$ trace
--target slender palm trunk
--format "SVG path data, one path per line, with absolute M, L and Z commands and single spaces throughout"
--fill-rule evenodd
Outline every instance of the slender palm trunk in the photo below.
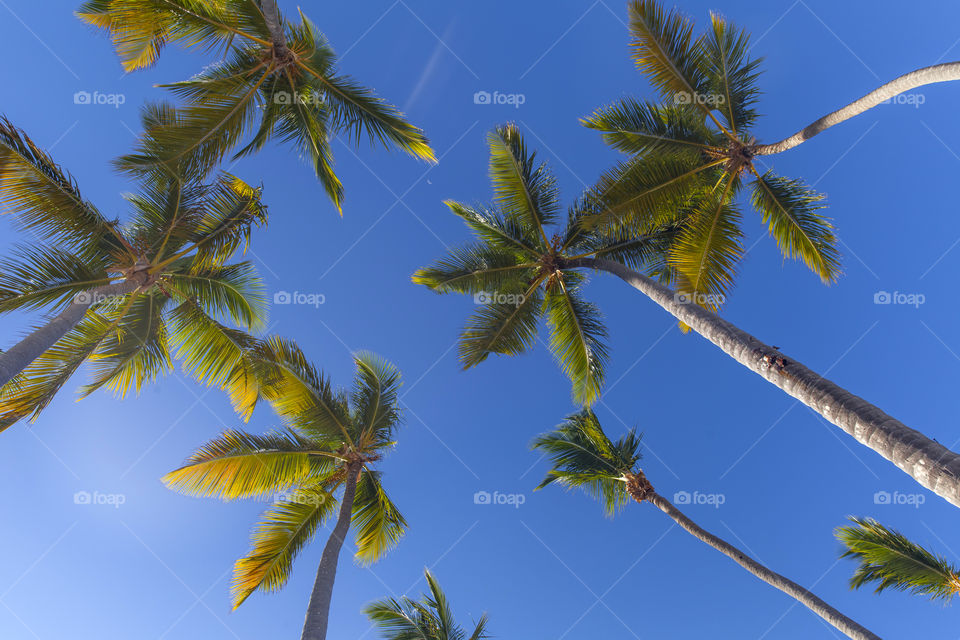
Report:
M 877 407 L 856 396 L 767 345 L 704 308 L 678 300 L 674 291 L 639 273 L 619 264 L 605 259 L 587 258 L 571 261 L 568 265 L 598 269 L 615 275 L 646 295 L 660 306 L 743 365 L 803 403 L 856 439 L 860 443 L 872 449 L 904 471 L 922 485 L 956 506 L 960 506 L 960 456 L 886 414 Z
M 776 143 L 754 146 L 751 150 L 754 155 L 767 155 L 779 153 L 795 147 L 812 137 L 831 127 L 866 111 L 897 95 L 918 87 L 935 83 L 960 80 L 960 62 L 951 62 L 923 68 L 901 76 L 859 99 L 819 119 L 793 135 Z
M 21 340 L 8 350 L 0 353 L 0 387 L 5 385 L 77 325 L 91 306 L 96 302 L 106 297 L 122 295 L 134 292 L 140 285 L 134 280 L 128 279 L 123 281 L 99 287 L 76 295 L 70 305 L 59 314 Z
M 651 490 L 645 493 L 644 498 L 666 514 L 690 534 L 724 554 L 758 578 L 787 594 L 811 610 L 848 637 L 857 640 L 880 640 L 879 637 L 835 609 L 808 590 L 785 577 L 769 569 L 722 539 L 703 529 L 681 512 L 665 498 Z
M 261 0 L 261 5 L 262 11 L 274 44 L 279 49 L 287 49 L 287 44 L 285 34 L 280 19 L 279 11 L 275 0 Z
M 350 525 L 357 483 L 361 466 L 352 464 L 347 467 L 347 474 L 337 522 L 324 548 L 308 606 L 301 640 L 325 640 L 328 626 L 328 619 L 339 555 Z

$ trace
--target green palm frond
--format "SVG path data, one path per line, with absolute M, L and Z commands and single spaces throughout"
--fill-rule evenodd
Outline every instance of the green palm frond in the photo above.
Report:
M 430 592 L 417 601 L 404 597 L 399 600 L 391 598 L 371 603 L 364 608 L 364 612 L 386 640 L 479 640 L 491 637 L 486 634 L 487 614 L 483 614 L 468 637 L 463 628 L 455 622 L 449 601 L 436 579 L 428 569 L 424 571 Z
M 192 299 L 182 302 L 169 312 L 167 319 L 171 345 L 186 372 L 203 384 L 223 389 L 229 396 L 234 409 L 245 421 L 249 419 L 260 397 L 260 387 L 257 370 L 255 353 L 259 344 L 257 340 L 245 332 L 225 326 L 212 318 Z
M 468 319 L 467 324 L 461 334 L 458 347 L 459 357 L 465 368 L 475 366 L 486 359 L 492 353 L 511 355 L 516 355 L 527 351 L 534 343 L 539 319 L 542 313 L 543 294 L 540 288 L 541 277 L 537 278 L 526 290 L 518 289 L 514 292 L 499 291 L 495 300 L 486 303 Z M 504 302 L 499 300 L 499 296 L 505 296 Z
M 702 41 L 704 53 L 705 85 L 708 89 L 708 95 L 716 98 L 716 109 L 722 114 L 727 126 L 734 135 L 753 126 L 758 116 L 754 106 L 758 100 L 760 92 L 756 84 L 762 59 L 749 60 L 748 55 L 750 48 L 749 36 L 745 31 L 737 29 L 720 15 L 711 13 L 711 26 Z
M 225 315 L 234 323 L 248 330 L 259 330 L 266 325 L 268 306 L 264 291 L 264 284 L 252 263 L 245 261 L 223 266 L 214 266 L 198 269 L 190 269 L 180 273 L 173 271 L 165 278 L 165 286 L 178 301 L 193 300 L 209 315 Z
M 935 554 L 914 543 L 898 532 L 890 529 L 871 519 L 851 517 L 854 526 L 839 527 L 834 534 L 846 548 L 841 557 L 851 557 L 859 564 L 850 582 L 851 588 L 856 589 L 876 582 L 876 592 L 892 589 L 929 597 L 933 600 L 951 601 L 960 591 L 960 569 L 946 561 L 943 557 Z
M 267 218 L 266 206 L 260 200 L 261 190 L 251 186 L 235 176 L 223 174 L 210 193 L 204 213 L 198 220 L 190 238 L 195 254 L 194 266 L 199 269 L 221 265 L 239 250 L 245 251 L 249 244 L 252 227 L 260 227 L 266 224 Z
M 538 490 L 553 483 L 558 483 L 567 488 L 581 488 L 599 501 L 608 515 L 612 515 L 629 500 L 624 479 L 625 474 L 632 473 L 637 462 L 641 458 L 640 447 L 641 436 L 632 430 L 615 442 L 610 441 L 604 432 L 595 414 L 588 409 L 570 416 L 553 431 L 543 434 L 534 440 L 532 447 L 546 454 L 552 466 L 546 477 L 538 486 Z
M 204 444 L 189 457 L 183 466 L 165 475 L 163 480 L 168 487 L 188 495 L 220 498 L 226 500 L 263 496 L 289 489 L 305 482 L 309 477 L 332 471 L 339 461 L 338 455 L 290 430 L 273 431 L 261 436 L 240 431 L 229 430 Z
M 88 357 L 93 354 L 112 329 L 112 322 L 98 313 L 88 312 L 81 322 L 0 390 L 0 431 L 5 430 L 20 420 L 29 416 L 33 419 L 50 403 L 62 387 Z
M 82 398 L 102 387 L 110 388 L 118 397 L 124 397 L 132 385 L 138 394 L 144 384 L 152 381 L 172 368 L 167 330 L 163 317 L 164 309 L 170 299 L 162 292 L 154 289 L 143 294 L 134 295 L 129 306 L 120 311 L 121 317 L 117 319 L 115 328 L 106 336 L 90 359 L 93 380 L 79 389 Z
M 675 154 L 687 154 L 695 150 L 703 151 L 713 146 L 712 133 L 705 125 L 703 114 L 689 105 L 662 105 L 641 101 L 631 97 L 626 97 L 613 104 L 597 111 L 591 117 L 580 120 L 584 126 L 601 132 L 604 140 L 608 145 L 624 153 L 639 155 L 654 155 L 667 156 Z
M 377 355 L 369 352 L 361 352 L 354 355 L 356 371 L 351 397 L 354 420 L 362 434 L 361 439 L 364 445 L 373 447 L 392 441 L 392 431 L 401 420 L 398 393 L 402 383 L 400 372 L 394 365 Z
M 769 171 L 763 174 L 757 174 L 756 179 L 751 185 L 753 206 L 762 213 L 764 223 L 769 226 L 770 235 L 775 239 L 785 257 L 798 257 L 825 282 L 834 282 L 840 276 L 840 260 L 837 243 L 830 220 L 818 212 L 823 206 L 822 201 L 823 197 L 799 181 L 777 176 Z
M 538 163 L 536 152 L 528 150 L 518 129 L 511 124 L 495 128 L 487 137 L 490 151 L 490 174 L 496 199 L 507 219 L 512 219 L 523 228 L 539 231 L 538 248 L 542 249 L 550 245 L 543 227 L 554 222 L 559 210 L 558 191 L 555 177 L 545 163 Z
M 551 348 L 558 358 L 564 371 L 573 382 L 573 396 L 577 403 L 588 406 L 598 399 L 604 380 L 604 374 L 608 351 L 605 341 L 607 335 L 599 309 L 591 303 L 583 301 L 579 295 L 580 277 L 574 272 L 564 271 L 562 275 L 552 279 L 546 288 L 545 305 L 549 325 L 551 330 L 550 343 Z
M 233 609 L 237 608 L 256 590 L 271 592 L 279 591 L 288 582 L 293 562 L 305 546 L 311 542 L 320 526 L 336 511 L 338 503 L 331 493 L 320 486 L 313 486 L 296 492 L 292 499 L 279 501 L 263 513 L 252 534 L 252 548 L 247 555 L 236 562 L 231 587 Z
M 480 207 L 472 207 L 447 199 L 444 203 L 458 216 L 463 220 L 479 239 L 493 247 L 517 253 L 529 258 L 538 256 L 542 250 L 541 240 L 537 227 L 528 225 L 525 220 L 504 216 L 501 212 Z
M 397 544 L 406 531 L 407 523 L 402 515 L 387 495 L 380 481 L 380 472 L 365 470 L 361 473 L 357 486 L 351 519 L 351 523 L 355 531 L 357 550 L 356 559 L 363 564 L 370 564 L 378 560 Z
M 419 269 L 412 277 L 413 283 L 424 285 L 439 293 L 458 293 L 475 294 L 519 289 L 533 277 L 537 266 L 536 262 L 518 260 L 516 253 L 494 246 L 480 244 L 460 247 L 452 249 L 432 266 Z
M 4 117 L 0 117 L 0 206 L 12 213 L 17 227 L 80 253 L 92 251 L 109 254 L 126 252 L 124 242 L 112 223 L 108 222 L 91 203 L 83 198 L 73 177 L 56 164 L 49 154 L 40 148 L 21 130 Z
M 699 40 L 693 39 L 693 23 L 674 9 L 666 13 L 657 0 L 633 0 L 628 6 L 630 30 L 633 37 L 632 52 L 635 63 L 664 97 L 672 100 L 678 94 L 695 96 L 703 93 L 704 80 L 702 59 L 703 55 Z
M 140 109 L 140 118 L 143 131 L 133 146 L 132 152 L 121 156 L 113 161 L 113 167 L 120 172 L 149 183 L 159 184 L 161 189 L 166 189 L 167 181 L 174 180 L 190 183 L 203 181 L 212 169 L 203 145 L 194 146 L 192 152 L 184 152 L 186 144 L 182 139 L 171 139 L 171 132 L 182 131 L 188 125 L 187 114 L 185 110 L 165 101 L 146 102 Z
M 11 256 L 0 259 L 0 312 L 59 308 L 69 303 L 75 295 L 109 283 L 110 279 L 108 272 L 109 260 L 92 256 L 85 258 L 55 246 L 33 245 L 14 245 Z

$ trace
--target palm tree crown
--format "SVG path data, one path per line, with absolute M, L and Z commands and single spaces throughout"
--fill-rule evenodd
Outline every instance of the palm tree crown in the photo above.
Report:
M 850 557 L 859 564 L 850 581 L 851 588 L 857 589 L 876 582 L 876 593 L 889 589 L 908 591 L 913 594 L 928 596 L 933 600 L 950 601 L 960 593 L 960 570 L 942 557 L 927 550 L 906 538 L 903 534 L 885 527 L 873 519 L 851 517 L 854 526 L 839 527 L 835 533 L 846 549 L 841 557 Z
M 80 19 L 109 31 L 124 68 L 129 72 L 155 64 L 163 47 L 171 42 L 225 52 L 223 61 L 209 66 L 189 80 L 164 85 L 186 102 L 179 121 L 152 133 L 168 150 L 161 156 L 136 152 L 119 159 L 119 168 L 136 174 L 153 166 L 174 163 L 181 157 L 195 152 L 206 167 L 212 167 L 256 131 L 234 157 L 258 152 L 272 137 L 293 145 L 313 166 L 319 180 L 339 210 L 342 206 L 343 187 L 334 170 L 330 140 L 340 132 L 354 143 L 366 136 L 371 142 L 400 149 L 416 157 L 434 162 L 434 156 L 422 131 L 405 120 L 400 111 L 349 76 L 338 73 L 336 56 L 326 39 L 301 12 L 299 23 L 291 23 L 278 14 L 275 3 L 250 0 L 87 0 L 78 12 Z
M 180 468 L 165 475 L 164 482 L 173 489 L 195 496 L 217 497 L 228 500 L 286 494 L 266 510 L 252 533 L 252 550 L 235 564 L 232 589 L 234 607 L 238 606 L 256 590 L 277 591 L 288 581 L 294 559 L 338 508 L 337 490 L 351 484 L 356 490 L 349 513 L 356 532 L 357 560 L 371 564 L 399 541 L 407 524 L 382 487 L 380 473 L 372 467 L 392 444 L 400 418 L 397 394 L 401 375 L 391 364 L 369 353 L 355 355 L 356 374 L 351 391 L 334 389 L 329 380 L 309 363 L 297 345 L 279 338 L 270 338 L 256 346 L 253 369 L 261 384 L 259 389 L 285 424 L 283 428 L 261 436 L 231 429 L 203 445 Z
M 245 333 L 221 323 L 224 319 L 246 330 L 261 328 L 267 315 L 262 283 L 250 262 L 228 263 L 248 243 L 252 227 L 266 225 L 267 213 L 258 189 L 225 172 L 208 183 L 199 175 L 182 172 L 186 164 L 175 167 L 176 171 L 143 173 L 136 193 L 126 196 L 133 215 L 125 224 L 109 220 L 82 196 L 75 181 L 22 131 L 5 119 L 0 120 L 0 201 L 20 229 L 37 237 L 39 243 L 15 245 L 11 255 L 0 261 L 0 312 L 41 310 L 55 311 L 78 304 L 90 306 L 75 325 L 0 389 L 0 431 L 32 413 L 35 418 L 83 362 L 91 361 L 93 379 L 80 390 L 83 396 L 105 386 L 122 396 L 132 387 L 137 389 L 171 368 L 172 353 L 183 360 L 184 366 L 207 384 L 228 380 L 238 406 L 250 401 L 250 395 L 237 368 L 244 344 L 250 340 Z M 175 111 L 164 107 L 152 113 L 158 119 L 174 117 Z
M 429 570 L 425 570 L 425 576 L 431 592 L 418 601 L 405 597 L 399 600 L 391 598 L 376 602 L 367 606 L 364 611 L 386 640 L 478 640 L 491 637 L 486 634 L 487 617 L 485 613 L 476 624 L 470 636 L 455 620 L 448 599 Z
M 786 257 L 797 257 L 828 284 L 840 276 L 840 262 L 831 222 L 821 214 L 822 197 L 802 182 L 758 168 L 754 150 L 757 144 L 750 132 L 757 120 L 759 60 L 749 59 L 749 36 L 715 13 L 705 34 L 695 36 L 693 23 L 676 11 L 665 12 L 656 0 L 633 0 L 629 5 L 633 59 L 661 96 L 661 103 L 626 97 L 582 120 L 585 126 L 600 131 L 608 145 L 631 156 L 603 175 L 594 188 L 593 197 L 599 201 L 596 213 L 584 219 L 585 226 L 628 230 L 640 234 L 668 223 L 682 221 L 683 228 L 665 256 L 677 289 L 690 293 L 700 305 L 717 310 L 734 282 L 736 267 L 745 254 L 738 196 L 749 179 L 750 202 Z
M 492 353 L 514 355 L 527 351 L 534 343 L 540 318 L 546 316 L 551 332 L 550 346 L 568 376 L 572 379 L 576 401 L 587 404 L 596 400 L 602 387 L 607 356 L 606 333 L 598 307 L 582 299 L 581 290 L 586 280 L 577 261 L 586 258 L 604 258 L 659 274 L 663 266 L 661 256 L 678 227 L 669 225 L 642 235 L 588 231 L 578 223 L 592 210 L 586 200 L 575 203 L 567 214 L 566 225 L 550 236 L 547 229 L 560 218 L 559 194 L 553 174 L 526 146 L 515 125 L 500 126 L 489 134 L 490 173 L 496 200 L 492 206 L 472 206 L 447 200 L 446 205 L 470 227 L 478 242 L 455 249 L 432 266 L 418 270 L 412 280 L 439 293 L 471 293 L 482 307 L 471 317 L 461 335 L 459 354 L 465 368 L 477 365 Z

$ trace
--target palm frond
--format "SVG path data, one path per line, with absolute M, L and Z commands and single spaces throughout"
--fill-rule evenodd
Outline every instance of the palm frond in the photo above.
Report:
M 245 251 L 249 243 L 252 226 L 264 226 L 267 221 L 267 210 L 260 200 L 262 189 L 252 187 L 237 177 L 224 173 L 211 192 L 203 216 L 199 218 L 190 239 L 195 252 L 194 266 L 199 269 L 221 265 L 239 250 Z
M 526 225 L 523 220 L 505 216 L 500 212 L 481 207 L 472 207 L 447 199 L 444 203 L 459 217 L 464 220 L 467 225 L 481 241 L 493 247 L 518 253 L 529 258 L 535 258 L 541 255 L 543 251 L 538 227 Z
M 358 482 L 354 501 L 351 521 L 355 532 L 357 548 L 356 558 L 363 564 L 370 564 L 376 561 L 397 544 L 406 531 L 407 523 L 385 492 L 380 481 L 380 473 L 365 469 L 361 474 Z
M 448 254 L 430 266 L 418 270 L 412 277 L 413 283 L 424 285 L 439 293 L 457 293 L 476 294 L 506 290 L 515 290 L 531 280 L 536 270 L 537 263 L 519 260 L 515 252 L 483 244 L 474 244 L 451 249 Z
M 748 56 L 750 48 L 749 35 L 743 30 L 739 30 L 718 14 L 711 13 L 711 26 L 702 41 L 705 82 L 710 96 L 733 134 L 748 129 L 755 124 L 758 115 L 754 107 L 761 93 L 756 84 L 762 59 L 750 60 Z
M 692 150 L 705 150 L 713 146 L 712 133 L 705 125 L 703 114 L 689 105 L 661 105 L 636 99 L 632 97 L 626 97 L 613 104 L 597 111 L 591 117 L 580 120 L 584 126 L 601 132 L 604 140 L 608 145 L 624 153 L 640 155 L 657 154 L 663 156 L 688 153 Z
M 516 355 L 529 349 L 533 344 L 542 310 L 543 295 L 540 289 L 540 276 L 526 290 L 518 289 L 514 292 L 497 292 L 495 299 L 485 304 L 467 320 L 467 324 L 461 334 L 458 347 L 459 357 L 465 368 L 475 366 L 486 359 L 491 353 Z M 500 296 L 505 296 L 504 301 L 500 301 Z
M 633 0 L 628 4 L 629 26 L 633 39 L 631 44 L 633 57 L 638 68 L 661 93 L 664 97 L 672 100 L 678 93 L 693 97 L 701 95 L 704 84 L 701 43 L 693 38 L 693 22 L 675 10 L 665 11 L 658 0 Z
M 856 589 L 876 582 L 876 593 L 889 589 L 909 592 L 915 595 L 927 596 L 934 600 L 951 601 L 960 591 L 960 570 L 942 557 L 931 552 L 911 541 L 902 534 L 886 527 L 872 519 L 851 517 L 854 526 L 839 527 L 834 534 L 846 548 L 841 557 L 850 557 L 859 564 L 850 581 L 851 588 Z
M 778 176 L 768 171 L 751 183 L 751 193 L 753 206 L 762 213 L 763 222 L 768 225 L 771 236 L 775 239 L 784 256 L 789 258 L 798 257 L 826 283 L 835 282 L 840 275 L 840 260 L 837 243 L 830 220 L 818 212 L 825 206 L 821 204 L 823 197 L 799 181 Z
M 375 354 L 367 352 L 361 352 L 354 355 L 356 370 L 351 398 L 355 422 L 361 433 L 364 448 L 379 446 L 391 441 L 393 431 L 401 419 L 398 393 L 402 383 L 400 372 L 394 365 Z
M 70 303 L 75 295 L 109 283 L 111 279 L 107 271 L 110 261 L 101 257 L 82 257 L 63 249 L 54 246 L 34 245 L 14 245 L 11 256 L 0 259 L 0 312 L 58 308 Z
M 264 284 L 252 263 L 245 261 L 224 266 L 213 266 L 197 269 L 186 269 L 180 272 L 171 270 L 164 278 L 165 285 L 178 301 L 194 300 L 211 317 L 226 316 L 232 322 L 247 330 L 259 330 L 266 325 L 268 304 L 264 292 Z

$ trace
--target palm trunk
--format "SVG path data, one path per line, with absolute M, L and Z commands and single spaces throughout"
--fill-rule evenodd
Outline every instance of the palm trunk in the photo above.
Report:
M 0 353 L 0 387 L 5 385 L 51 347 L 78 324 L 90 307 L 96 302 L 106 297 L 122 295 L 134 292 L 140 284 L 134 280 L 128 279 L 123 281 L 99 287 L 76 295 L 70 305 L 59 314 L 21 340 L 8 350 Z
M 669 501 L 653 491 L 648 491 L 644 497 L 672 519 L 690 534 L 719 551 L 760 579 L 790 596 L 818 615 L 835 628 L 850 638 L 857 640 L 880 640 L 879 637 L 833 608 L 814 594 L 796 583 L 764 566 L 722 539 L 701 528 L 681 512 Z
M 639 273 L 612 261 L 594 258 L 572 260 L 568 265 L 598 269 L 617 276 L 646 295 L 667 311 L 743 365 L 803 403 L 856 439 L 860 443 L 872 449 L 904 471 L 922 485 L 956 506 L 960 506 L 960 456 L 886 414 L 877 407 L 854 395 L 795 361 L 785 358 L 781 353 L 704 308 L 678 300 L 674 291 Z
M 872 108 L 897 95 L 918 87 L 935 83 L 960 80 L 960 62 L 951 62 L 923 68 L 903 75 L 844 107 L 821 118 L 795 134 L 777 143 L 753 146 L 751 152 L 755 155 L 767 155 L 779 153 L 793 148 L 830 127 L 840 123 Z
M 352 464 L 348 466 L 344 491 L 336 524 L 324 548 L 308 606 L 301 640 L 325 640 L 328 626 L 328 619 L 339 555 L 350 525 L 357 483 L 361 467 Z
M 275 0 L 261 0 L 261 7 L 266 23 L 271 35 L 274 46 L 278 49 L 282 50 L 287 48 L 287 44 L 277 5 Z

